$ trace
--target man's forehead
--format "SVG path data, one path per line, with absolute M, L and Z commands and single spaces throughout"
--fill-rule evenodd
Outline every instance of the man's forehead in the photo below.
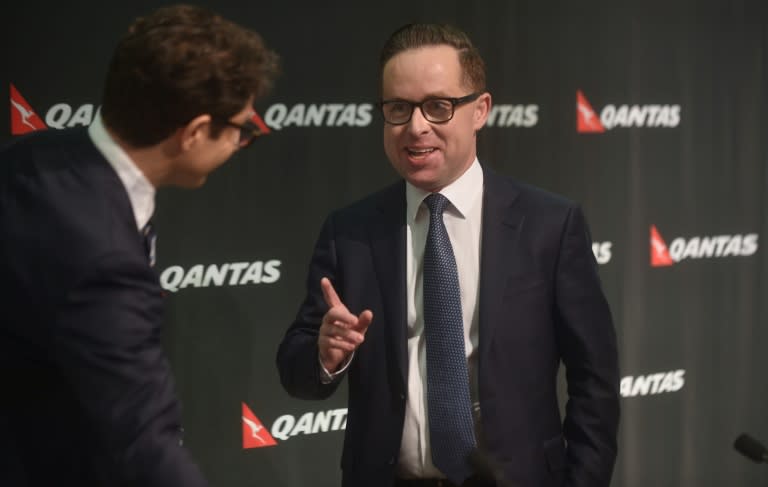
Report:
M 400 52 L 387 62 L 382 73 L 382 86 L 384 91 L 418 91 L 420 95 L 443 96 L 455 96 L 456 88 L 463 88 L 463 72 L 458 57 L 458 51 L 450 45 L 438 45 L 410 49 Z
M 391 57 L 384 66 L 384 70 L 395 65 L 399 65 L 410 60 L 426 60 L 433 59 L 436 61 L 455 61 L 458 66 L 459 62 L 459 51 L 455 48 L 447 44 L 437 44 L 435 45 L 428 45 L 410 48 L 401 51 Z

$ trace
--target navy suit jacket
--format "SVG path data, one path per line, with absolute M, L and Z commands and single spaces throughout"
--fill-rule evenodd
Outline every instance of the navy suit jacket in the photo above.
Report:
M 587 226 L 579 207 L 562 198 L 485 171 L 479 302 L 479 396 L 482 426 L 488 455 L 500 466 L 507 481 L 520 486 L 602 487 L 609 485 L 617 449 L 616 440 L 619 415 L 619 380 L 616 338 L 608 305 L 602 292 Z M 374 318 L 347 371 L 349 398 L 342 466 L 344 487 L 392 487 L 401 440 L 407 389 L 406 255 L 405 186 L 402 181 L 347 208 L 331 214 L 322 228 L 310 266 L 306 298 L 280 346 L 277 361 L 282 384 L 292 396 L 318 400 L 332 394 L 342 378 L 328 384 L 321 383 L 317 341 L 318 328 L 327 309 L 318 283 L 323 276 L 329 277 L 343 302 L 353 314 L 371 308 Z M 565 367 L 569 396 L 562 419 L 557 398 L 557 374 L 561 360 Z
M 0 409 L 0 485 L 19 487 L 78 486 L 207 486 L 181 443 L 180 414 L 169 367 L 159 341 L 164 300 L 157 276 L 149 265 L 128 196 L 115 171 L 93 145 L 84 128 L 33 134 L 0 152 L 0 300 L 0 381 L 3 391 Z

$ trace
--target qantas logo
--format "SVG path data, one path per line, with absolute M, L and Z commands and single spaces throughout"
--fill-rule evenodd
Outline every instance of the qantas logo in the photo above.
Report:
M 366 127 L 372 123 L 374 106 L 369 103 L 356 104 L 352 103 L 335 103 L 313 104 L 298 103 L 291 106 L 281 103 L 275 103 L 266 110 L 264 120 L 267 126 L 274 130 L 281 130 L 288 127 Z M 490 127 L 532 127 L 537 124 L 539 107 L 535 105 L 523 105 L 502 104 L 494 105 L 485 124 Z
M 651 266 L 655 267 L 670 266 L 674 264 L 665 241 L 663 239 L 654 225 L 651 225 L 650 230 L 650 244 Z
M 35 112 L 16 87 L 12 84 L 10 85 L 11 99 L 10 107 L 11 111 L 11 135 L 22 135 L 33 131 L 44 130 L 48 128 L 59 129 L 78 126 L 88 126 L 92 121 L 96 109 L 93 104 L 84 104 L 76 108 L 66 103 L 58 103 L 49 108 L 45 114 L 43 121 Z
M 275 259 L 266 261 L 242 262 L 235 262 L 218 265 L 214 264 L 206 265 L 200 264 L 194 265 L 186 270 L 180 266 L 171 266 L 163 270 L 160 276 L 161 286 L 168 291 L 175 292 L 185 288 L 192 287 L 196 288 L 213 286 L 217 287 L 253 284 L 271 284 L 277 282 L 281 275 L 280 271 L 281 261 Z
M 281 130 L 287 127 L 365 127 L 371 125 L 373 105 L 369 103 L 357 104 L 334 103 L 322 104 L 309 104 L 299 103 L 290 107 L 282 103 L 272 104 L 266 111 L 264 118 L 266 125 L 275 130 Z
M 538 122 L 538 117 L 539 105 L 533 105 L 497 104 L 493 106 L 486 121 L 486 126 L 491 127 L 518 127 L 529 128 L 535 126 Z
M 581 91 L 577 89 L 577 129 L 579 133 L 602 133 L 606 131 L 596 114 L 594 110 Z
M 261 422 L 253 413 L 247 405 L 243 402 L 242 407 L 242 415 L 243 449 L 257 448 L 277 445 L 277 443 L 267 430 L 263 426 Z
M 47 127 L 12 83 L 10 89 L 11 121 L 11 133 L 14 135 L 22 135 L 34 131 L 47 129 Z
M 85 104 L 75 107 L 67 103 L 57 103 L 48 109 L 43 120 L 38 116 L 14 85 L 10 84 L 11 131 L 12 135 L 20 135 L 39 130 L 44 130 L 48 128 L 61 129 L 78 126 L 90 126 L 99 107 L 92 104 Z M 253 123 L 259 127 L 263 134 L 271 133 L 270 129 L 258 114 L 254 113 L 251 119 Z
M 671 371 L 654 373 L 645 375 L 623 377 L 620 382 L 620 393 L 622 397 L 629 397 L 653 395 L 665 393 L 677 392 L 683 388 L 685 383 L 685 369 L 681 369 Z
M 670 266 L 685 259 L 719 258 L 740 256 L 744 257 L 754 255 L 758 249 L 758 234 L 754 233 L 744 234 L 705 236 L 695 236 L 687 239 L 680 237 L 673 239 L 669 247 L 654 224 L 650 226 L 650 263 L 652 267 Z
M 601 265 L 609 263 L 612 257 L 612 242 L 608 241 L 603 242 L 592 242 L 592 250 L 595 257 L 597 263 Z
M 614 128 L 646 127 L 655 128 L 673 128 L 679 125 L 681 118 L 681 105 L 664 105 L 658 104 L 636 105 L 606 105 L 601 111 L 599 117 L 581 90 L 577 90 L 576 102 L 577 132 L 582 133 L 603 133 Z
M 273 423 L 268 432 L 262 422 L 255 416 L 245 403 L 242 403 L 242 413 L 243 449 L 258 448 L 277 445 L 277 440 L 286 441 L 298 435 L 311 435 L 342 430 L 346 427 L 347 408 L 343 408 L 316 412 L 307 412 L 298 417 L 288 414 L 279 416 Z

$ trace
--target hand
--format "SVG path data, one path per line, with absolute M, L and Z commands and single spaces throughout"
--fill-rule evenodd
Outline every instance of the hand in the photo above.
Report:
M 364 310 L 358 317 L 349 312 L 338 296 L 329 279 L 324 277 L 320 283 L 325 302 L 330 307 L 323 319 L 319 330 L 318 343 L 320 359 L 325 369 L 332 373 L 362 344 L 366 332 L 373 318 L 373 313 L 369 310 Z

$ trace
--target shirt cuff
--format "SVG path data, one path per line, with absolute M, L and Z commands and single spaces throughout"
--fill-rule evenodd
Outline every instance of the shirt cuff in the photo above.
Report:
M 329 384 L 334 381 L 337 377 L 345 372 L 354 356 L 354 351 L 348 357 L 342 367 L 334 373 L 330 373 L 324 366 L 318 353 L 318 359 L 321 371 L 320 374 L 321 384 Z

